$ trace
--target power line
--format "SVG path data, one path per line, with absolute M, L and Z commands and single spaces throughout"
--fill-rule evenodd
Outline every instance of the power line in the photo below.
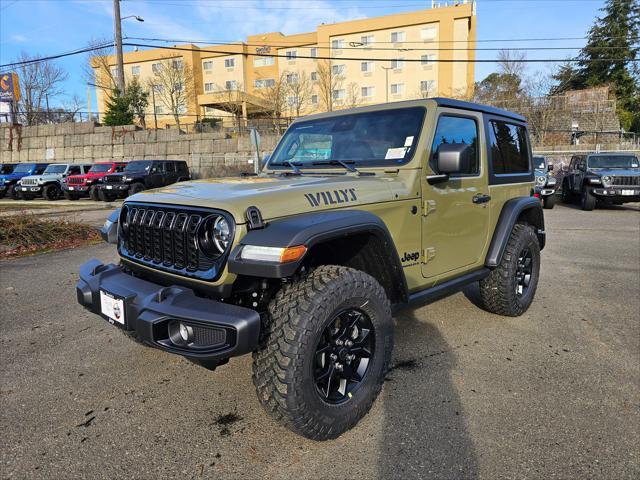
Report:
M 0 65 L 0 68 L 18 67 L 43 62 L 90 52 L 105 49 L 113 46 L 113 42 L 99 45 L 88 47 L 50 56 L 37 58 L 16 62 Z

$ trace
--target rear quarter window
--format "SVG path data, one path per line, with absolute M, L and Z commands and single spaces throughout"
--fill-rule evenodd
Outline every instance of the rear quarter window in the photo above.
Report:
M 523 126 L 508 123 L 503 121 L 491 120 L 489 124 L 490 146 L 493 171 L 494 175 L 517 174 L 524 174 L 530 172 L 530 161 L 526 130 Z

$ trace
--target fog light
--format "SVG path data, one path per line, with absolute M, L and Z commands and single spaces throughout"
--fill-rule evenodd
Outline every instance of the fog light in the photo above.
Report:
M 169 339 L 174 345 L 181 346 L 185 346 L 193 342 L 194 335 L 192 327 L 182 322 L 176 321 L 171 321 L 168 326 Z

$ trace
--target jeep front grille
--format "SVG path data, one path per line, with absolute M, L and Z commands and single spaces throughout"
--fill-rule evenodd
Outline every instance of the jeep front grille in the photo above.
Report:
M 68 177 L 66 183 L 70 185 L 80 185 L 84 184 L 85 180 L 85 179 L 78 177 Z
M 613 176 L 612 185 L 615 186 L 640 186 L 640 174 L 635 176 Z
M 228 252 L 217 258 L 211 258 L 202 252 L 199 241 L 199 231 L 206 218 L 212 215 L 223 215 L 232 224 L 230 217 L 219 212 L 197 209 L 192 209 L 140 204 L 129 204 L 124 206 L 120 217 L 121 253 L 125 258 L 156 268 L 166 270 L 183 275 L 212 280 L 222 268 Z
M 122 176 L 118 175 L 113 176 L 109 175 L 106 175 L 103 181 L 106 183 L 121 183 L 122 181 Z
M 36 186 L 37 184 L 37 179 L 22 179 L 21 183 L 22 185 L 31 186 Z

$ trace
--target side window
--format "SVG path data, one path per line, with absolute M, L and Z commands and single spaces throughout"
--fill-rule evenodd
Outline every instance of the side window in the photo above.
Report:
M 478 130 L 476 121 L 471 118 L 443 115 L 441 115 L 438 120 L 437 126 L 432 147 L 431 161 L 433 162 L 438 149 L 443 144 L 464 144 L 470 146 L 470 157 L 471 161 L 466 166 L 466 170 L 461 172 L 460 175 L 475 175 L 479 173 L 478 136 Z
M 67 173 L 69 174 L 67 175 L 76 175 L 81 173 L 81 166 L 77 165 L 73 165 L 71 166 L 70 166 Z
M 186 163 L 182 162 L 179 162 L 177 165 L 177 171 L 182 174 L 187 173 L 187 168 Z
M 164 165 L 166 174 L 167 173 L 174 173 L 175 171 L 175 164 L 172 162 L 165 162 Z
M 157 174 L 162 173 L 163 169 L 162 168 L 162 164 L 159 162 L 154 162 L 149 170 L 151 174 Z
M 526 136 L 526 131 L 524 127 L 496 120 L 492 120 L 489 122 L 491 150 L 491 156 L 494 175 L 509 174 L 519 174 L 528 173 L 530 169 L 529 153 Z
M 116 165 L 115 170 L 115 172 L 122 172 L 124 170 L 125 166 L 126 165 Z
M 42 174 L 46 168 L 46 165 L 42 165 L 36 167 L 33 174 L 36 175 Z

